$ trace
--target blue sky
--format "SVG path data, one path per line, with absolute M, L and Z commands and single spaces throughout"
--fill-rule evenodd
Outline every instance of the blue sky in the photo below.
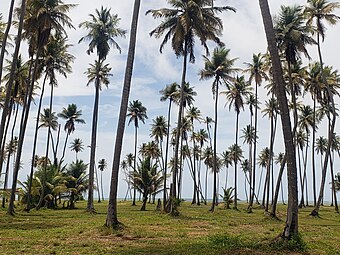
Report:
M 116 38 L 122 49 L 122 55 L 115 50 L 111 50 L 107 59 L 112 69 L 112 76 L 109 87 L 102 90 L 100 100 L 100 110 L 98 130 L 97 155 L 97 161 L 102 158 L 107 159 L 109 167 L 104 173 L 104 192 L 108 193 L 111 170 L 112 155 L 115 134 L 128 47 L 130 25 L 133 6 L 133 0 L 115 1 L 110 0 L 84 1 L 64 1 L 78 4 L 69 15 L 72 19 L 76 30 L 69 30 L 69 43 L 74 45 L 70 51 L 76 58 L 73 66 L 73 73 L 69 75 L 67 79 L 59 78 L 59 86 L 55 91 L 54 111 L 59 112 L 70 103 L 76 103 L 79 109 L 83 110 L 83 117 L 86 121 L 86 125 L 76 125 L 76 131 L 70 136 L 70 141 L 74 138 L 81 138 L 87 146 L 90 142 L 90 136 L 94 89 L 92 84 L 86 86 L 87 82 L 85 72 L 89 64 L 94 62 L 95 55 L 86 55 L 87 43 L 78 44 L 78 40 L 87 33 L 83 30 L 78 28 L 78 24 L 87 19 L 89 13 L 94 13 L 95 8 L 108 7 L 121 18 L 120 27 L 128 30 L 127 38 Z M 166 115 L 167 109 L 167 103 L 161 101 L 159 92 L 164 86 L 173 82 L 179 82 L 181 73 L 181 59 L 176 59 L 169 44 L 165 48 L 163 54 L 159 54 L 159 45 L 161 41 L 149 36 L 149 32 L 161 22 L 143 14 L 149 9 L 156 9 L 167 5 L 165 0 L 156 1 L 142 1 L 138 31 L 138 37 L 134 73 L 132 84 L 130 100 L 140 99 L 147 108 L 149 119 L 139 129 L 139 144 L 150 140 L 149 136 L 150 124 L 157 115 Z M 237 58 L 236 67 L 244 68 L 244 62 L 250 62 L 253 53 L 265 52 L 266 45 L 263 27 L 258 2 L 253 0 L 216 1 L 216 5 L 226 4 L 237 8 L 237 13 L 228 12 L 220 15 L 224 23 L 224 32 L 222 38 L 227 48 L 231 49 L 230 55 Z M 203 66 L 202 56 L 203 52 L 198 42 L 196 48 L 196 64 L 189 64 L 187 79 L 198 93 L 195 104 L 202 112 L 202 116 L 213 116 L 213 100 L 211 90 L 211 81 L 200 81 L 197 74 Z M 224 107 L 226 100 L 220 97 L 219 112 L 218 147 L 221 152 L 234 143 L 234 124 L 235 114 Z M 328 28 L 326 40 L 323 46 L 324 59 L 327 64 L 339 69 L 338 58 L 340 51 L 338 46 L 340 30 L 340 25 Z M 33 106 L 30 116 L 30 122 L 27 132 L 24 157 L 24 167 L 20 173 L 20 178 L 24 180 L 29 168 L 29 159 L 31 155 L 31 146 L 36 110 Z M 269 144 L 269 123 L 266 118 L 260 121 L 259 133 L 260 139 L 259 150 Z M 127 126 L 124 141 L 122 156 L 133 151 L 134 131 L 133 126 Z M 270 0 L 272 14 L 277 13 L 280 5 L 305 4 L 306 0 Z M 192 180 L 189 175 L 185 173 L 183 197 L 191 197 Z M 279 124 L 275 152 L 283 151 L 282 144 L 281 126 Z M 240 127 L 249 124 L 249 114 L 247 110 L 241 114 Z M 9 1 L 0 1 L 0 10 L 6 18 Z M 44 130 L 39 139 L 39 151 L 42 155 L 44 149 Z M 79 154 L 79 158 L 88 163 L 89 149 Z M 120 180 L 119 197 L 125 196 L 125 183 Z M 260 93 L 260 102 L 266 100 L 266 93 L 262 87 Z M 75 156 L 73 152 L 67 152 L 66 161 L 70 162 Z M 316 57 L 316 48 L 310 48 L 310 54 Z M 46 97 L 44 101 L 45 108 L 50 98 Z M 215 45 L 209 44 L 211 52 Z M 173 116 L 175 116 L 177 109 L 173 109 Z M 241 199 L 245 197 L 240 190 Z M 248 147 L 244 146 L 242 150 L 246 151 Z M 62 139 L 66 135 L 62 131 Z M 240 184 L 244 183 L 241 177 Z M 233 176 L 230 170 L 230 178 Z M 239 176 L 243 175 L 239 170 Z

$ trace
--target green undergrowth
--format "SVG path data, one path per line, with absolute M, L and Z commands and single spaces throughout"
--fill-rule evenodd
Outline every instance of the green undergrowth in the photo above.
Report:
M 283 230 L 285 223 L 286 206 L 279 205 L 278 212 L 279 219 L 274 219 L 266 215 L 261 208 L 255 208 L 252 213 L 246 213 L 246 205 L 241 204 L 238 210 L 224 210 L 222 206 L 218 206 L 214 213 L 209 212 L 209 206 L 193 206 L 186 202 L 182 203 L 179 208 L 180 216 L 174 217 L 155 210 L 156 205 L 147 204 L 148 211 L 140 212 L 141 202 L 136 206 L 131 206 L 131 202 L 120 202 L 118 207 L 120 221 L 124 224 L 124 228 L 117 230 L 111 230 L 104 226 L 106 215 L 107 203 L 95 204 L 96 214 L 85 213 L 86 201 L 77 204 L 78 209 L 72 210 L 58 209 L 54 210 L 42 209 L 38 211 L 33 210 L 29 213 L 24 212 L 18 206 L 15 217 L 7 216 L 5 209 L 0 209 L 0 246 L 1 254 L 165 254 L 264 254 L 340 254 L 340 216 L 334 212 L 334 208 L 324 207 L 320 210 L 320 218 L 309 216 L 311 208 L 301 209 L 299 213 L 299 229 L 301 234 L 289 240 L 283 240 L 278 237 Z

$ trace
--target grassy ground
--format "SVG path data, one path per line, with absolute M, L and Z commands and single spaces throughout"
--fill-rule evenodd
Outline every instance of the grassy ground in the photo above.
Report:
M 123 230 L 113 232 L 102 226 L 105 222 L 107 203 L 94 204 L 98 213 L 92 215 L 85 212 L 85 202 L 77 203 L 78 210 L 52 210 L 42 209 L 38 211 L 33 210 L 28 214 L 18 208 L 16 217 L 7 216 L 5 210 L 0 209 L 0 254 L 130 254 L 258 254 L 340 254 L 340 216 L 334 212 L 333 208 L 328 207 L 322 208 L 320 218 L 314 218 L 308 215 L 312 208 L 301 209 L 299 217 L 300 230 L 305 246 L 296 249 L 297 244 L 291 242 L 284 245 L 272 241 L 283 230 L 285 215 L 285 206 L 279 206 L 281 221 L 275 220 L 264 215 L 263 210 L 258 208 L 251 215 L 245 212 L 246 205 L 240 205 L 239 210 L 223 210 L 222 206 L 218 207 L 214 214 L 208 212 L 209 206 L 192 206 L 188 203 L 184 203 L 180 208 L 181 216 L 174 218 L 166 214 L 155 211 L 155 205 L 146 205 L 149 211 L 139 212 L 140 206 L 132 207 L 130 202 L 119 202 L 119 218 L 127 227 Z

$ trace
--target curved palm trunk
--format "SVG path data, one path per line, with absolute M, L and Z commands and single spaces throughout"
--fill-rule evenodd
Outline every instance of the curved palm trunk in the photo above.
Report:
M 16 39 L 15 50 L 14 50 L 12 62 L 10 75 L 7 87 L 6 88 L 6 95 L 2 112 L 0 127 L 0 145 L 3 145 L 2 144 L 6 134 L 4 133 L 5 129 L 6 121 L 8 115 L 9 107 L 5 107 L 10 104 L 10 102 L 15 75 L 18 57 L 21 43 L 23 26 L 23 22 L 25 14 L 25 11 L 22 11 L 20 15 L 20 19 L 19 21 Z M 22 0 L 21 5 L 21 10 L 26 10 L 26 0 Z M 3 160 L 4 154 L 3 155 L 4 148 L 0 148 L 0 162 L 4 161 Z M 2 164 L 0 164 L 0 174 L 2 171 Z M 12 18 L 12 16 L 10 12 L 9 14 L 9 18 Z M 12 215 L 14 212 L 14 208 L 10 210 L 13 211 Z M 12 0 L 11 5 L 13 4 L 14 1 Z M 5 50 L 3 46 L 1 50 Z M 1 63 L 3 63 L 3 60 L 1 60 Z M 5 32 L 6 34 L 7 29 L 7 27 Z M 10 24 L 12 23 L 7 23 Z
M 96 145 L 97 131 L 98 114 L 99 106 L 99 98 L 100 86 L 98 77 L 96 78 L 95 91 L 95 96 L 93 113 L 92 124 L 91 140 L 90 155 L 89 177 L 88 198 L 87 204 L 87 208 L 86 210 L 91 213 L 95 211 L 93 199 L 94 199 L 94 183 L 95 161 Z
M 216 202 L 217 198 L 217 186 L 216 188 L 217 182 L 217 133 L 218 113 L 218 95 L 219 81 L 217 78 L 216 83 L 215 99 L 214 116 L 215 121 L 214 128 L 214 139 L 213 158 L 213 198 L 212 205 L 210 209 L 211 212 L 214 212 Z
M 27 197 L 27 203 L 25 211 L 28 212 L 30 211 L 31 207 L 31 193 L 33 176 L 34 168 L 34 163 L 36 152 L 37 141 L 38 135 L 39 125 L 40 115 L 42 104 L 45 88 L 47 76 L 47 74 L 45 74 L 40 97 L 39 102 L 37 113 L 35 128 L 35 131 L 33 143 L 33 148 L 31 160 L 30 174 L 29 179 Z
M 293 138 L 293 133 L 291 129 L 291 123 L 285 90 L 285 86 L 280 58 L 278 52 L 272 20 L 269 7 L 267 0 L 259 0 L 259 2 L 267 39 L 269 51 L 272 59 L 273 71 L 273 75 L 275 83 L 275 90 L 278 100 L 282 125 L 287 161 L 288 194 L 288 203 L 286 225 L 282 234 L 282 238 L 289 238 L 298 233 L 298 200 L 297 177 L 295 154 L 295 150 Z
M 118 178 L 119 168 L 124 132 L 127 111 L 129 98 L 133 66 L 135 53 L 136 43 L 137 30 L 138 18 L 140 7 L 141 0 L 135 0 L 134 4 L 129 46 L 128 56 L 127 61 L 125 73 L 124 84 L 122 95 L 119 117 L 116 138 L 114 151 L 114 155 L 112 169 L 112 174 L 110 186 L 109 203 L 105 225 L 108 227 L 117 227 L 119 223 L 117 215 L 117 200 Z
M 234 187 L 235 185 L 234 194 L 234 204 L 233 209 L 237 209 L 237 185 L 237 165 L 238 161 L 235 156 L 234 161 Z M 239 116 L 239 112 L 237 112 L 236 121 L 235 139 L 235 144 L 237 149 L 238 143 L 238 134 Z
M 258 94 L 258 84 L 256 80 L 255 89 L 255 94 L 256 102 L 255 109 L 254 122 L 255 120 L 254 127 L 254 133 L 255 133 L 253 149 L 253 164 L 251 169 L 252 173 L 250 175 L 250 181 L 251 183 L 249 204 L 247 210 L 250 214 L 252 211 L 252 209 L 254 201 L 255 192 L 256 176 L 256 160 L 257 140 L 257 132 L 258 112 L 258 104 L 257 100 Z

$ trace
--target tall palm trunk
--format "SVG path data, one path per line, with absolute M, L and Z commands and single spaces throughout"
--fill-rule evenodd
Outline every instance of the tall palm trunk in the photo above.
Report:
M 293 138 L 293 133 L 291 128 L 291 124 L 285 89 L 285 85 L 281 63 L 276 43 L 275 34 L 269 7 L 267 0 L 259 0 L 259 3 L 265 29 L 268 46 L 272 61 L 274 82 L 275 86 L 275 92 L 278 100 L 282 125 L 287 161 L 288 194 L 288 203 L 286 224 L 281 237 L 290 239 L 289 238 L 298 233 L 298 199 L 297 176 L 295 154 L 295 148 Z
M 164 178 L 163 189 L 164 187 L 163 194 L 163 210 L 165 210 L 167 202 L 167 173 L 168 157 L 169 143 L 170 125 L 171 107 L 172 103 L 172 99 L 170 97 L 168 111 L 167 131 L 166 144 L 165 153 L 164 172 Z
M 6 51 L 6 46 L 10 29 L 12 24 L 13 14 L 14 4 L 15 0 L 11 0 L 11 2 L 9 10 L 7 23 L 5 31 L 3 35 L 2 46 L 1 44 L 0 62 L 0 80 L 2 80 L 2 75 L 4 58 Z
M 331 186 L 332 196 L 334 199 L 334 204 L 336 213 L 339 213 L 338 203 L 337 200 L 337 196 L 336 192 L 337 192 L 334 186 L 335 185 L 333 164 L 333 159 L 331 158 L 333 158 L 331 154 L 330 155 L 330 164 L 331 168 L 330 166 L 331 172 Z
M 265 208 L 265 212 L 268 212 L 269 208 L 269 202 L 270 180 L 274 177 L 270 175 L 271 171 L 273 155 L 273 149 L 274 145 L 275 133 L 274 128 L 275 130 L 274 123 L 275 112 L 274 114 L 274 111 L 271 117 L 271 124 L 270 139 L 269 156 L 267 168 L 267 175 L 266 179 L 267 183 L 266 189 L 267 187 L 266 194 L 266 199 Z M 274 94 L 273 97 L 271 98 L 274 98 Z
M 47 74 L 46 72 L 44 79 L 41 91 L 37 113 L 35 128 L 35 131 L 33 143 L 33 149 L 32 153 L 31 162 L 30 172 L 28 186 L 27 199 L 27 203 L 25 211 L 28 212 L 30 211 L 31 207 L 31 193 L 33 177 L 34 168 L 34 164 L 36 153 L 37 142 L 39 125 L 40 115 L 42 104 L 45 88 L 45 86 L 47 78 Z
M 238 161 L 235 154 L 234 163 L 234 204 L 233 209 L 237 209 L 237 186 L 238 188 L 237 181 L 237 165 Z M 238 135 L 239 117 L 239 113 L 237 110 L 236 121 L 235 139 L 235 150 L 238 146 Z
M 99 106 L 99 98 L 100 88 L 99 79 L 100 78 L 96 77 L 95 88 L 95 96 L 93 112 L 92 125 L 91 142 L 90 153 L 90 157 L 89 178 L 88 196 L 87 207 L 87 211 L 91 213 L 95 211 L 93 199 L 94 199 L 94 190 L 93 192 L 94 186 L 94 177 L 95 167 L 96 161 L 95 163 L 96 145 L 98 116 Z
M 135 133 L 134 150 L 134 163 L 133 172 L 136 173 L 137 159 L 137 145 L 138 133 L 138 129 L 136 125 L 135 126 Z M 133 200 L 132 205 L 135 206 L 136 204 L 136 189 L 134 184 L 133 187 Z
M 176 198 L 176 179 L 178 172 L 179 149 L 180 139 L 182 135 L 182 117 L 184 101 L 184 93 L 186 76 L 187 64 L 188 47 L 188 43 L 187 39 L 185 39 L 184 48 L 183 66 L 181 83 L 180 96 L 180 100 L 178 116 L 176 135 L 175 141 L 174 160 L 174 168 L 172 182 L 172 188 L 170 196 L 171 197 L 170 210 L 171 214 L 178 214 L 178 213 L 177 209 L 174 203 L 174 199 Z
M 33 72 L 29 81 L 29 86 L 26 92 L 25 97 L 25 102 L 22 113 L 20 127 L 18 142 L 18 146 L 16 158 L 13 171 L 12 188 L 10 200 L 8 209 L 7 213 L 14 216 L 14 209 L 15 191 L 16 191 L 18 175 L 21 163 L 21 158 L 24 141 L 27 125 L 29 114 L 30 107 L 32 100 L 33 91 L 37 74 L 39 62 L 39 58 L 42 48 L 41 46 L 38 46 L 34 63 L 34 67 Z
M 249 204 L 247 210 L 250 214 L 252 211 L 252 209 L 254 201 L 255 192 L 256 176 L 256 164 L 257 136 L 257 132 L 258 112 L 258 104 L 257 100 L 258 94 L 258 83 L 259 82 L 255 81 L 255 97 L 256 101 L 255 108 L 254 122 L 255 120 L 254 127 L 254 133 L 255 133 L 253 149 L 253 163 L 252 167 L 250 171 L 250 183 L 251 181 L 250 190 L 250 195 Z
M 141 0 L 135 0 L 134 4 L 132 21 L 131 26 L 130 39 L 129 46 L 128 55 L 125 73 L 124 83 L 121 102 L 117 131 L 114 151 L 114 155 L 112 169 L 112 173 L 110 187 L 109 199 L 109 203 L 105 225 L 108 227 L 117 227 L 119 223 L 117 215 L 117 200 L 118 178 L 119 168 L 124 132 L 127 111 L 129 98 L 132 75 L 136 44 L 137 29 L 138 19 L 140 7 Z
M 10 103 L 10 102 L 15 75 L 16 71 L 17 61 L 18 59 L 21 42 L 22 36 L 23 24 L 25 13 L 25 11 L 21 11 L 16 38 L 15 43 L 15 47 L 13 55 L 11 68 L 10 75 L 7 85 L 6 90 L 6 96 L 3 105 L 0 127 L 0 145 L 2 145 L 4 139 L 5 140 L 6 135 L 4 131 L 5 131 L 6 120 L 8 115 L 9 107 L 7 107 Z M 4 148 L 0 148 L 0 162 L 3 162 L 4 152 Z M 21 10 L 26 10 L 26 0 L 22 0 L 21 5 Z M 0 174 L 2 171 L 2 164 L 0 164 Z M 9 18 L 11 17 L 12 19 L 12 13 L 9 13 Z M 4 48 L 3 46 L 1 50 L 5 50 L 5 46 Z M 12 5 L 14 1 L 12 0 L 11 5 L 12 9 Z M 7 32 L 8 35 L 7 28 L 6 29 L 5 33 Z M 1 58 L 1 63 L 3 63 L 3 61 Z
M 316 177 L 315 160 L 315 148 L 316 130 L 315 126 L 316 120 L 316 98 L 314 95 L 313 102 L 313 120 L 314 126 L 312 132 L 312 167 L 313 185 L 313 202 L 314 208 L 316 205 Z
M 326 89 L 328 98 L 327 99 L 329 105 L 329 102 L 331 107 L 331 111 L 332 112 L 328 113 L 328 119 L 330 124 L 328 130 L 328 143 L 325 157 L 324 162 L 322 169 L 322 176 L 319 195 L 317 202 L 312 212 L 311 211 L 311 215 L 315 216 L 318 215 L 321 203 L 322 203 L 324 195 L 324 189 L 326 178 L 328 162 L 329 159 L 332 146 L 332 140 L 334 132 L 336 120 L 336 116 L 334 99 L 331 90 L 330 92 L 330 87 L 324 73 L 322 56 L 321 52 L 320 41 L 320 35 L 318 31 L 317 36 L 317 40 L 318 52 L 321 70 L 322 78 L 323 83 L 326 85 Z M 332 114 L 332 120 L 331 118 L 330 114 L 331 116 Z
M 214 117 L 214 122 L 215 120 L 214 127 L 214 139 L 213 158 L 213 198 L 212 205 L 210 211 L 213 212 L 214 212 L 216 202 L 217 198 L 217 186 L 216 188 L 217 182 L 217 133 L 218 113 L 218 94 L 219 84 L 219 80 L 217 77 L 216 84 L 215 98 Z

